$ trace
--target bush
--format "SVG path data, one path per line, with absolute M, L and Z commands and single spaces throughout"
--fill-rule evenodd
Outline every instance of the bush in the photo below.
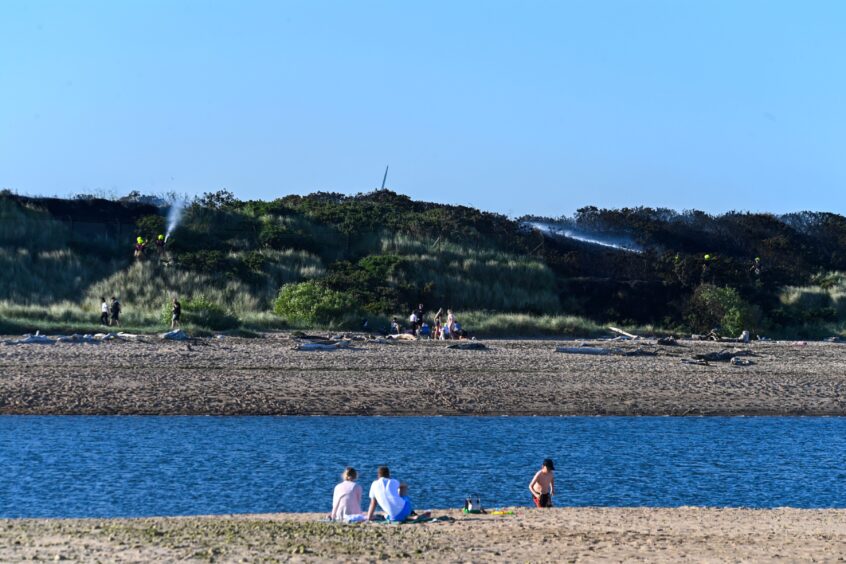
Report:
M 753 328 L 757 323 L 757 311 L 744 301 L 735 289 L 727 287 L 720 288 L 709 284 L 701 284 L 695 291 L 688 307 L 688 322 L 694 331 L 705 332 L 715 327 L 720 326 L 726 335 L 738 335 L 744 330 Z
M 182 305 L 185 315 L 185 320 L 195 325 L 215 330 L 220 330 L 233 329 L 240 326 L 240 321 L 238 317 L 228 312 L 221 306 L 202 295 L 197 295 L 186 301 Z
M 352 298 L 346 294 L 337 291 L 331 290 L 316 282 L 305 282 L 285 285 L 280 289 L 279 294 L 274 304 L 274 312 L 287 320 L 307 324 L 321 324 L 341 322 L 356 313 L 357 309 Z

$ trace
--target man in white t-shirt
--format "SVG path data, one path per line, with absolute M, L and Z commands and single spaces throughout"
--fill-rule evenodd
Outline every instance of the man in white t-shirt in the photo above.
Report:
M 369 495 L 371 500 L 367 516 L 368 521 L 372 520 L 377 504 L 391 521 L 405 521 L 413 510 L 409 498 L 400 494 L 400 482 L 395 479 L 390 478 L 390 472 L 387 466 L 379 466 L 377 473 L 378 478 L 371 484 Z

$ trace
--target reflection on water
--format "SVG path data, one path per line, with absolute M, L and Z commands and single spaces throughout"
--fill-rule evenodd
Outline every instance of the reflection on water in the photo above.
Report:
M 556 462 L 557 505 L 648 506 L 846 507 L 846 418 L 676 418 L 526 417 L 70 417 L 0 416 L 0 517 L 126 516 L 297 511 L 329 511 L 332 489 L 345 465 L 358 467 L 365 494 L 379 464 L 388 464 L 396 477 L 408 482 L 417 507 L 459 507 L 467 494 L 478 494 L 485 506 L 529 505 L 527 484 L 545 456 Z

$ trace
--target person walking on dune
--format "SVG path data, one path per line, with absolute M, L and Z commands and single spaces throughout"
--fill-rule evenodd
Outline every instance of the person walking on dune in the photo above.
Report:
M 535 474 L 529 485 L 529 489 L 532 495 L 533 501 L 538 508 L 549 508 L 553 507 L 552 500 L 554 493 L 554 465 L 552 459 L 545 459 L 542 464 L 542 468 Z
M 111 326 L 120 326 L 121 304 L 115 296 L 111 296 Z
M 180 327 L 181 308 L 181 304 L 175 296 L 172 301 L 171 331 Z
M 101 304 L 100 309 L 101 307 L 100 323 L 105 326 L 109 326 L 109 314 L 110 308 L 108 303 L 105 298 L 106 297 L 101 297 Z

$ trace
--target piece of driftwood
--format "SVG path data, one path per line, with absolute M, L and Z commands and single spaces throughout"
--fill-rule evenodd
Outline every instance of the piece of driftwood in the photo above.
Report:
M 23 338 L 3 341 L 7 345 L 36 344 L 53 345 L 56 341 L 40 334 L 40 331 L 36 331 L 35 335 L 28 334 L 23 336 Z
M 712 352 L 694 355 L 695 359 L 703 360 L 711 362 L 730 362 L 735 357 L 754 356 L 754 353 L 749 349 L 731 351 L 726 349 L 716 352 Z
M 481 343 L 475 342 L 467 342 L 461 343 L 452 344 L 447 347 L 448 349 L 469 350 L 487 350 L 487 346 Z
M 630 339 L 640 339 L 640 337 L 636 335 L 627 332 L 615 327 L 610 326 L 609 325 L 608 330 L 618 334 L 629 338 Z
M 412 341 L 416 341 L 417 339 L 418 338 L 413 335 L 407 334 L 398 334 L 394 335 L 388 335 L 387 339 L 397 340 Z
M 657 339 L 656 344 L 662 346 L 679 346 L 679 344 L 675 338 L 671 336 L 667 337 L 664 337 Z
M 333 351 L 348 348 L 351 342 L 347 341 L 339 341 L 337 342 L 327 343 L 305 342 L 299 343 L 295 345 L 294 350 L 301 351 Z
M 637 349 L 630 351 L 625 351 L 621 352 L 622 355 L 628 357 L 652 357 L 657 356 L 658 352 L 648 350 L 638 347 Z
M 596 355 L 608 355 L 612 354 L 612 350 L 610 349 L 598 347 L 557 347 L 556 352 L 571 354 Z
M 708 361 L 700 359 L 683 359 L 680 361 L 684 364 L 696 365 L 701 366 L 710 366 L 708 362 Z

